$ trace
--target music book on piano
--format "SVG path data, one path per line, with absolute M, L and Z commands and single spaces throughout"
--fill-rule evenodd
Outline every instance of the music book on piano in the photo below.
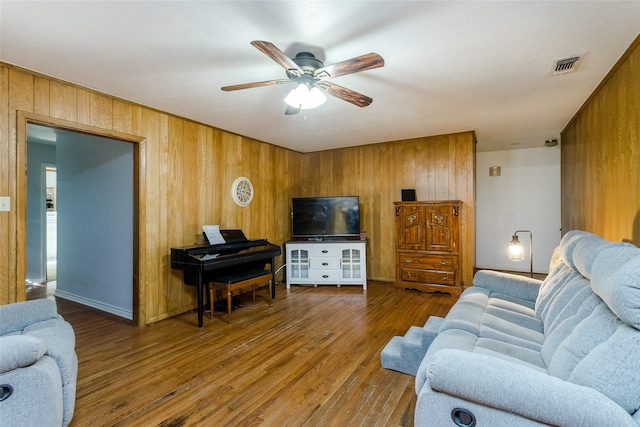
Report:
M 203 225 L 202 228 L 207 241 L 210 244 L 221 244 L 226 242 L 221 233 L 219 225 Z

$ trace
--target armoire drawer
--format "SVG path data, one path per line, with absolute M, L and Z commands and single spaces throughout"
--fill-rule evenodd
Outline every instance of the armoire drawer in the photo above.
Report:
M 455 269 L 457 264 L 457 258 L 452 255 L 446 255 L 414 254 L 404 254 L 400 253 L 398 256 L 398 262 L 401 267 L 407 267 L 419 269 L 441 270 L 446 271 L 451 271 Z
M 401 281 L 423 283 L 433 283 L 447 285 L 455 285 L 455 271 L 442 271 L 407 268 L 401 267 L 400 272 Z

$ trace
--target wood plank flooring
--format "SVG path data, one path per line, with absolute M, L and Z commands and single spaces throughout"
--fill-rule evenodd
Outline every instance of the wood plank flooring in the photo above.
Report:
M 139 329 L 132 326 L 131 322 L 69 301 L 58 299 L 58 310 L 75 328 L 79 366 L 75 412 L 71 426 L 273 426 L 412 426 L 415 401 L 414 377 L 381 368 L 379 353 L 393 335 L 403 335 L 411 325 L 423 325 L 430 315 L 444 316 L 456 299 L 448 295 L 396 289 L 392 283 L 370 281 L 366 293 L 359 287 L 292 287 L 288 292 L 282 284 L 277 285 L 277 298 L 268 306 L 264 288 L 257 292 L 256 305 L 252 305 L 250 292 L 242 297 L 243 307 L 232 312 L 232 324 L 226 324 L 226 314 L 216 312 L 214 321 L 205 316 L 204 328 L 198 329 L 195 310 Z

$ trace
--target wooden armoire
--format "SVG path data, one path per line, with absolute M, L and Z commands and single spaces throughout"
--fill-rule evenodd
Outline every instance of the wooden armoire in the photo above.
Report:
M 405 289 L 415 289 L 427 292 L 442 292 L 457 296 L 462 293 L 460 265 L 459 222 L 461 200 L 448 200 L 446 201 L 428 201 L 394 202 L 396 217 L 396 286 Z

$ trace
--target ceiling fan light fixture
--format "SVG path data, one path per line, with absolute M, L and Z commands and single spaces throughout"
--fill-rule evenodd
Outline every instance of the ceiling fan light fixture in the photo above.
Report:
M 314 87 L 310 89 L 308 98 L 307 99 L 307 109 L 315 108 L 325 103 L 327 99 L 326 97 L 318 87 Z M 304 105 L 302 108 L 305 109 Z
M 319 88 L 314 86 L 310 89 L 306 83 L 300 83 L 295 89 L 291 90 L 284 100 L 291 107 L 303 109 L 312 109 L 318 107 L 326 102 L 326 97 Z

